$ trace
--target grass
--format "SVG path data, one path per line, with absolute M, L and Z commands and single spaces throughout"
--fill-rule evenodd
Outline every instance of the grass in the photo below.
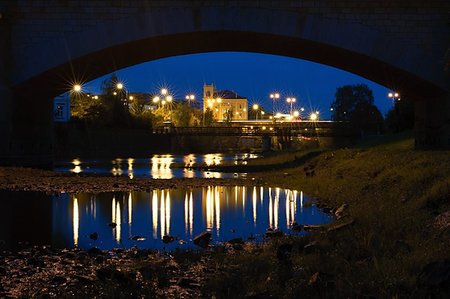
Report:
M 225 275 L 211 279 L 206 291 L 220 298 L 242 297 L 253 295 L 261 297 L 270 296 L 290 298 L 297 297 L 423 297 L 448 295 L 438 288 L 432 290 L 417 284 L 419 273 L 428 263 L 450 259 L 450 230 L 438 231 L 433 228 L 432 223 L 437 214 L 450 210 L 450 151 L 427 151 L 413 150 L 413 140 L 409 134 L 391 136 L 386 140 L 371 141 L 350 149 L 326 150 L 306 160 L 301 164 L 259 175 L 269 185 L 301 190 L 315 197 L 322 203 L 331 207 L 337 207 L 344 203 L 349 204 L 344 216 L 338 223 L 354 219 L 354 224 L 332 232 L 311 236 L 305 239 L 283 239 L 268 245 L 262 253 L 244 253 L 238 257 L 230 256 L 226 264 L 237 267 L 239 275 L 230 277 Z M 283 163 L 300 159 L 298 151 L 270 158 L 266 161 L 260 160 L 251 161 L 257 165 L 273 165 L 275 161 Z M 277 259 L 275 254 L 281 242 L 293 244 L 292 257 L 287 264 Z M 304 247 L 306 242 L 316 241 L 312 251 L 305 252 Z M 230 283 L 240 287 L 223 289 L 218 287 Z M 314 169 L 314 176 L 306 176 L 305 169 Z M 242 287 L 248 279 L 250 286 Z

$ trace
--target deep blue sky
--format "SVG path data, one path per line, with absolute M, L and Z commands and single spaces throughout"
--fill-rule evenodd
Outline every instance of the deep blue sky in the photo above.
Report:
M 296 107 L 304 106 L 306 110 L 317 109 L 322 112 L 323 119 L 329 118 L 329 108 L 334 98 L 336 88 L 343 85 L 365 83 L 374 91 L 375 103 L 383 115 L 392 107 L 387 97 L 389 90 L 382 86 L 357 75 L 324 65 L 294 58 L 264 54 L 233 52 L 217 52 L 178 56 L 152 61 L 116 71 L 117 75 L 124 83 L 129 92 L 142 92 L 157 93 L 161 87 L 167 87 L 176 99 L 183 99 L 187 93 L 194 93 L 197 100 L 201 101 L 203 83 L 209 84 L 214 83 L 219 90 L 230 89 L 249 99 L 249 105 L 257 103 L 263 106 L 268 111 L 272 111 L 272 103 L 269 98 L 270 93 L 276 91 L 281 94 L 277 110 L 283 109 L 287 112 L 289 108 L 285 102 L 286 97 L 293 96 L 297 98 Z M 91 92 L 99 92 L 100 83 L 111 75 L 107 75 L 84 85 L 83 90 Z

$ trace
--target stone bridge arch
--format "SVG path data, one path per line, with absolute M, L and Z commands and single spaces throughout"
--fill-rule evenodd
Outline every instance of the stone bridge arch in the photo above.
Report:
M 14 151 L 36 160 L 39 155 L 45 159 L 51 152 L 50 106 L 52 97 L 67 90 L 69 81 L 89 80 L 124 67 L 150 60 L 184 54 L 220 51 L 241 51 L 274 54 L 306 59 L 349 71 L 401 92 L 416 102 L 416 145 L 424 147 L 450 147 L 449 106 L 448 44 L 449 28 L 447 12 L 450 8 L 448 1 L 423 2 L 394 0 L 389 3 L 353 0 L 342 1 L 324 0 L 297 1 L 144 1 L 96 0 L 75 1 L 71 0 L 49 1 L 0 1 L 0 38 L 5 41 L 0 47 L 0 122 L 0 133 L 8 139 L 0 148 L 0 157 L 13 157 Z

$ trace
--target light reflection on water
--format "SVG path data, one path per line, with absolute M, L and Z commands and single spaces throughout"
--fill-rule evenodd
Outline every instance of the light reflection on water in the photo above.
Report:
M 155 190 L 149 193 L 145 192 L 114 193 L 62 195 L 53 198 L 53 236 L 56 247 L 78 247 L 86 249 L 95 246 L 105 249 L 120 247 L 160 248 L 173 249 L 177 247 L 192 247 L 192 239 L 198 234 L 206 230 L 212 233 L 213 242 L 225 241 L 238 237 L 246 238 L 252 236 L 260 240 L 268 228 L 280 230 L 290 233 L 293 222 L 304 224 L 320 224 L 329 222 L 333 219 L 312 204 L 304 205 L 309 200 L 299 191 L 274 188 L 235 186 L 236 187 L 209 186 L 197 189 Z M 165 235 L 175 236 L 178 240 L 170 244 L 163 244 L 162 239 Z M 88 235 L 98 232 L 98 240 L 91 240 Z M 144 239 L 140 241 L 131 240 L 132 236 Z M 108 226 L 109 223 L 116 223 L 115 228 Z M 188 242 L 184 245 L 180 245 L 179 240 Z M 72 219 L 69 224 L 66 219 Z
M 74 159 L 69 162 L 57 162 L 54 170 L 63 172 L 84 173 L 111 174 L 115 176 L 121 176 L 125 175 L 132 179 L 136 177 L 148 177 L 160 179 L 183 178 L 192 178 L 196 177 L 211 178 L 229 178 L 235 176 L 234 174 L 197 170 L 190 168 L 196 165 L 211 166 L 224 164 L 222 163 L 226 161 L 232 161 L 236 165 L 242 164 L 245 165 L 249 159 L 258 158 L 257 154 L 241 154 L 229 155 L 217 153 L 219 154 L 210 154 L 198 155 L 194 154 L 184 155 L 173 155 L 169 154 L 159 155 L 154 155 L 150 158 L 146 159 L 136 159 L 132 158 L 124 159 L 119 158 L 112 160 L 90 160 L 82 161 L 79 159 Z M 178 168 L 172 168 L 176 164 Z M 179 168 L 182 166 L 186 168 Z

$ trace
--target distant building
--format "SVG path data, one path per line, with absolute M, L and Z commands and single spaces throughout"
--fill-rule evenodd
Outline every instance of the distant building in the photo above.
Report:
M 219 121 L 236 120 L 248 120 L 248 102 L 246 98 L 237 94 L 236 92 L 227 90 L 221 91 L 217 91 L 213 84 L 210 85 L 204 84 L 203 91 L 203 113 L 209 108 L 213 113 L 214 118 Z

